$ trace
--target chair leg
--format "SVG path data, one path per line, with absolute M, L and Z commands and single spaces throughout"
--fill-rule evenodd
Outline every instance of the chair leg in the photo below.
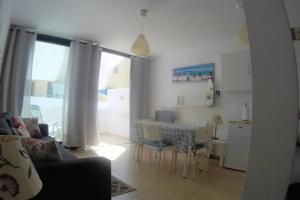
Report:
M 137 150 L 137 143 L 135 143 L 133 149 L 133 160 L 137 159 L 136 158 L 136 156 L 137 152 L 136 154 Z
M 194 159 L 195 164 L 193 165 L 195 165 L 193 171 L 193 179 L 197 178 L 196 177 L 196 173 L 199 163 L 199 156 L 201 155 L 198 154 L 194 156 L 198 158 Z
M 203 171 L 203 156 L 204 156 L 202 152 L 198 154 L 198 158 L 197 158 L 199 161 L 198 169 L 199 171 Z
M 209 153 L 206 149 L 205 157 L 206 155 L 206 167 L 205 171 L 208 172 L 209 166 Z
M 177 163 L 177 155 L 178 153 L 176 149 L 174 153 L 175 153 L 174 169 L 174 171 L 176 171 Z
M 142 158 L 143 152 L 143 145 L 140 145 L 141 151 L 140 149 L 139 163 L 139 170 L 141 167 Z
M 151 169 L 151 165 L 152 155 L 152 150 L 150 148 L 149 155 L 150 167 Z
M 158 163 L 157 176 L 158 178 L 160 169 L 161 161 L 161 150 L 159 150 L 159 156 L 158 160 L 159 158 Z
M 137 146 L 135 154 L 136 152 L 136 162 L 139 162 L 140 158 L 139 159 L 140 155 L 140 152 L 141 144 L 138 144 L 137 142 Z
M 163 157 L 164 155 L 163 161 L 165 162 L 166 157 L 165 150 L 163 153 L 164 153 Z
M 174 166 L 174 161 L 175 151 L 173 150 L 170 152 L 172 153 L 171 162 L 171 166 L 170 171 L 172 171 Z
M 190 153 L 189 158 L 189 166 L 191 169 L 192 165 L 192 155 Z

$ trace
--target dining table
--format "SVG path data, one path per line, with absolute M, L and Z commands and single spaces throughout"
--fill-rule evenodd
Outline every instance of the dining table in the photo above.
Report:
M 195 136 L 197 132 L 198 128 L 198 127 L 192 125 L 180 123 L 171 123 L 159 122 L 146 121 L 141 123 L 144 124 L 155 125 L 159 125 L 161 133 L 162 133 L 163 137 L 163 141 L 167 143 L 175 146 L 180 152 L 184 153 L 184 158 L 182 176 L 184 178 L 188 177 L 187 176 L 187 170 L 188 156 L 192 149 L 194 145 Z M 135 133 L 135 137 L 137 141 L 142 143 L 143 141 L 143 131 L 136 129 Z

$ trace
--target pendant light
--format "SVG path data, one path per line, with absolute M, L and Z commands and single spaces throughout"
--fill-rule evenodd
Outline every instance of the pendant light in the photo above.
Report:
M 150 48 L 145 36 L 143 33 L 143 21 L 144 17 L 146 17 L 148 10 L 144 9 L 142 9 L 139 11 L 139 15 L 141 18 L 141 32 L 138 36 L 136 40 L 134 42 L 131 48 L 131 52 L 137 55 L 144 56 L 146 56 L 150 54 Z
M 240 29 L 238 33 L 238 38 L 237 36 L 238 42 L 242 45 L 247 45 L 249 44 L 249 40 L 247 26 L 245 20 L 243 4 L 241 0 L 236 0 L 235 3 L 235 5 L 236 9 L 242 13 L 243 20 L 240 26 Z
M 249 40 L 247 26 L 245 22 L 242 22 L 241 26 L 240 24 L 240 29 L 238 35 L 238 40 L 241 45 L 247 45 L 249 44 Z

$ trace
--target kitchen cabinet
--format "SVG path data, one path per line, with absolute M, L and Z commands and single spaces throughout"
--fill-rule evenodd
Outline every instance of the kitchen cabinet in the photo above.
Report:
M 250 55 L 249 51 L 239 51 L 241 52 L 228 53 L 221 56 L 221 90 L 223 92 L 242 92 L 251 91 L 252 89 L 252 72 L 250 60 Z

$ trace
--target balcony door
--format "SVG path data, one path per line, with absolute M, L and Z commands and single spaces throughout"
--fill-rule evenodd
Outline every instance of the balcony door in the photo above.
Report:
M 131 61 L 129 57 L 125 57 L 121 55 L 103 51 L 101 58 L 99 81 L 98 94 L 98 132 L 102 135 L 106 135 L 121 137 L 125 138 L 129 138 L 130 124 L 129 104 L 130 98 L 129 92 L 130 78 L 130 63 Z

